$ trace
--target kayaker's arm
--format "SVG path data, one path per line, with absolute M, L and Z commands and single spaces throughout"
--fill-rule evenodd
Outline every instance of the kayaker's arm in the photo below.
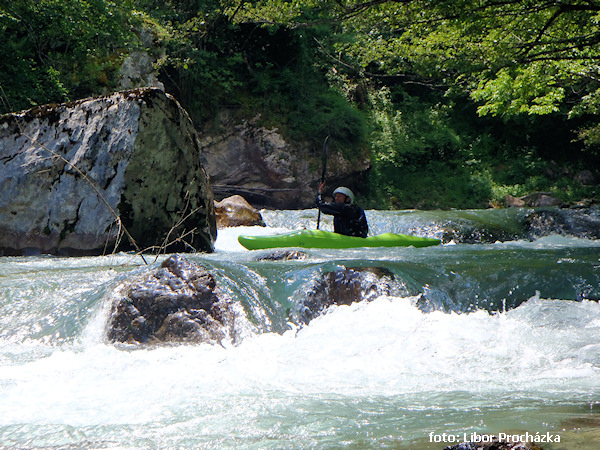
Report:
M 329 215 L 337 216 L 341 215 L 345 207 L 345 204 L 335 203 L 328 203 L 323 201 L 322 196 L 322 191 L 320 190 L 316 198 L 316 204 L 318 209 L 322 212 Z

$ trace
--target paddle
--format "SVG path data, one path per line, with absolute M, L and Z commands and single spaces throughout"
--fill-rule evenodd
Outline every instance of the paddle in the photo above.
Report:
M 326 175 L 327 157 L 328 145 L 329 135 L 324 139 L 322 158 L 322 170 L 321 183 L 325 182 Z M 317 229 L 319 229 L 320 225 L 321 212 L 319 208 L 318 212 Z

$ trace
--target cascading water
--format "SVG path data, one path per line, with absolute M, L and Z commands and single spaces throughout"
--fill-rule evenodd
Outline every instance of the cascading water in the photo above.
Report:
M 219 231 L 216 253 L 184 256 L 208 268 L 226 294 L 242 305 L 251 325 L 244 329 L 242 342 L 138 348 L 105 343 L 106 303 L 121 281 L 147 270 L 139 256 L 125 254 L 87 258 L 0 257 L 0 447 L 13 448 L 373 448 L 441 449 L 466 437 L 505 433 L 560 438 L 560 443 L 538 444 L 544 448 L 594 448 L 600 434 L 600 241 L 564 235 L 530 236 L 523 233 L 524 210 L 432 212 L 367 212 L 373 233 L 388 231 L 444 238 L 445 244 L 437 247 L 330 250 L 304 249 L 305 259 L 284 261 L 260 260 L 268 251 L 246 251 L 236 242 L 237 234 L 270 233 L 317 225 L 315 211 L 262 211 L 268 227 L 232 228 Z M 335 306 L 302 327 L 290 324 L 290 314 L 318 275 L 342 267 L 381 267 L 395 276 L 394 293 L 347 306 Z M 154 268 L 162 262 L 162 258 L 145 257 Z M 322 228 L 331 230 L 331 222 L 322 218 Z

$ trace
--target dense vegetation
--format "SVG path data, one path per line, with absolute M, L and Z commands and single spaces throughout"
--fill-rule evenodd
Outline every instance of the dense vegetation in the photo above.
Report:
M 514 0 L 406 0 L 361 2 L 353 0 L 263 0 L 235 3 L 225 0 L 1 0 L 0 7 L 0 113 L 50 102 L 60 102 L 119 89 L 119 69 L 124 59 L 138 50 L 150 53 L 166 89 L 181 101 L 198 125 L 219 127 L 218 112 L 224 107 L 245 119 L 259 115 L 266 126 L 277 126 L 290 139 L 313 143 L 316 152 L 325 135 L 330 135 L 332 144 L 350 153 L 369 149 L 373 164 L 366 186 L 358 187 L 366 206 L 381 208 L 485 207 L 502 199 L 505 194 L 520 195 L 534 191 L 550 191 L 567 201 L 599 196 L 597 182 L 585 185 L 574 177 L 583 169 L 600 167 L 600 65 L 600 2 L 577 0 L 520 1 Z

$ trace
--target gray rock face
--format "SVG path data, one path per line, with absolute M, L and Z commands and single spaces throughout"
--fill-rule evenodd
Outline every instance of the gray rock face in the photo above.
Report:
M 120 250 L 159 247 L 170 241 L 169 251 L 213 251 L 216 234 L 213 197 L 207 176 L 199 161 L 199 147 L 194 127 L 188 115 L 172 97 L 157 89 L 138 89 L 67 104 L 45 106 L 0 117 L 0 254 L 13 255 L 44 253 L 65 255 L 98 254 L 108 251 L 121 239 Z M 127 229 L 137 246 L 121 234 Z
M 200 139 L 202 164 L 210 176 L 215 196 L 220 199 L 236 194 L 241 195 L 252 205 L 258 207 L 289 209 L 306 208 L 314 208 L 317 186 L 320 180 L 322 165 L 322 148 L 314 148 L 303 142 L 288 143 L 277 130 L 257 126 L 251 121 L 236 124 L 224 111 L 220 121 L 223 131 L 218 136 L 212 132 L 203 134 Z M 332 189 L 339 185 L 345 185 L 355 189 L 361 185 L 360 178 L 365 175 L 370 166 L 370 160 L 366 153 L 350 160 L 330 144 L 327 168 L 328 187 Z

